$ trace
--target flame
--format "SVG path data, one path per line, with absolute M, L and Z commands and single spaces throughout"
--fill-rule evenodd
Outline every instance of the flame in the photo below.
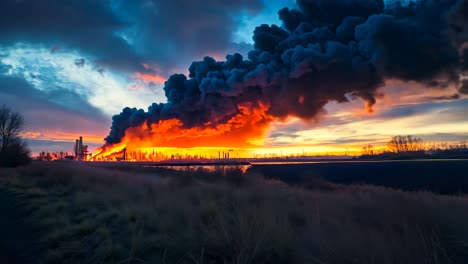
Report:
M 374 107 L 373 103 L 366 101 L 365 104 L 365 108 L 366 112 L 370 114 L 373 113 L 374 113 L 374 108 L 372 107 Z
M 267 113 L 269 105 L 261 103 L 254 103 L 246 102 L 238 105 L 238 113 L 232 117 L 225 123 L 215 124 L 208 122 L 200 126 L 190 128 L 186 128 L 180 120 L 175 118 L 166 120 L 162 120 L 155 124 L 145 122 L 139 126 L 130 128 L 125 131 L 125 135 L 121 142 L 116 144 L 106 145 L 97 150 L 94 160 L 113 160 L 117 157 L 121 157 L 124 149 L 127 153 L 137 157 L 132 159 L 145 160 L 164 160 L 178 155 L 178 157 L 219 157 L 221 150 L 223 154 L 236 151 L 242 149 L 256 147 L 255 143 L 264 138 L 266 132 L 274 118 Z

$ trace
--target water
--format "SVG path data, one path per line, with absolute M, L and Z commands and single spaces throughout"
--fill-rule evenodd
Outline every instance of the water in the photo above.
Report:
M 167 166 L 151 165 L 146 165 L 142 167 L 152 168 L 150 167 L 156 168 L 160 168 L 173 170 L 182 171 L 196 171 L 200 170 L 210 172 L 220 172 L 224 173 L 229 170 L 238 169 L 245 173 L 245 171 L 246 173 L 251 166 L 252 165 L 173 165 Z
M 309 163 L 255 164 L 247 171 L 262 175 L 267 178 L 274 178 L 293 185 L 301 185 L 313 178 L 319 178 L 333 183 L 346 185 L 355 184 L 363 184 L 376 185 L 412 191 L 417 190 L 423 190 L 447 194 L 468 193 L 468 160 L 429 160 L 386 161 L 337 161 L 315 162 Z
M 323 161 L 319 160 L 313 161 L 259 162 L 253 162 L 249 165 L 179 165 L 161 166 L 148 164 L 144 167 L 163 168 L 175 170 L 192 171 L 199 170 L 225 172 L 231 169 L 240 169 L 245 172 L 258 174 L 270 179 L 277 179 L 292 185 L 302 185 L 309 182 L 311 178 L 319 178 L 333 183 L 346 185 L 359 184 L 365 184 L 382 186 L 412 191 L 417 190 L 429 191 L 446 194 L 468 193 L 468 160 L 425 160 L 366 161 L 351 160 L 329 161 Z

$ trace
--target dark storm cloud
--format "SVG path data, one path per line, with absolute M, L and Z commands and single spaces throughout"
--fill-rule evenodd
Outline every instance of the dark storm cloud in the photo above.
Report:
M 110 7 L 110 1 L 104 0 L 100 1 L 86 0 L 81 1 L 67 0 L 46 0 L 42 1 L 28 0 L 1 0 L 0 5 L 0 43 L 6 46 L 20 42 L 34 44 L 43 44 L 50 46 L 52 50 L 79 49 L 82 53 L 95 57 L 101 64 L 118 70 L 129 71 L 144 71 L 145 69 L 141 64 L 141 59 L 123 39 L 115 34 L 116 31 L 121 30 L 127 27 L 112 11 Z
M 0 105 L 4 104 L 21 113 L 25 118 L 27 128 L 31 130 L 43 130 L 41 129 L 54 130 L 83 131 L 87 129 L 91 130 L 101 128 L 108 122 L 108 118 L 99 110 L 91 106 L 86 100 L 75 94 L 65 91 L 43 92 L 34 88 L 22 78 L 5 76 L 0 74 Z
M 64 106 L 51 101 L 51 94 L 42 92 L 35 89 L 22 78 L 10 77 L 4 76 L 0 74 L 0 105 L 4 104 L 16 111 L 20 112 L 23 116 L 25 120 L 25 140 L 33 153 L 38 153 L 42 151 L 67 151 L 72 152 L 73 142 L 66 142 L 70 137 L 79 136 L 74 134 L 78 131 L 84 135 L 93 135 L 102 133 L 106 130 L 108 122 L 108 117 L 104 116 L 101 111 L 94 108 L 77 95 L 71 95 L 65 91 L 61 96 L 58 91 L 53 93 L 52 97 L 74 97 Z M 93 148 L 98 144 L 89 144 L 85 138 L 86 144 Z M 48 140 L 55 137 L 54 141 Z M 57 140 L 62 140 L 62 142 L 57 142 Z
M 232 47 L 232 33 L 240 22 L 237 17 L 242 12 L 256 13 L 262 9 L 261 0 L 220 1 L 212 0 L 201 2 L 182 0 L 167 1 L 159 0 L 132 1 L 108 0 L 97 1 L 91 0 L 46 0 L 42 1 L 30 0 L 2 0 L 0 4 L 0 45 L 7 46 L 17 43 L 42 44 L 50 48 L 52 52 L 71 50 L 79 50 L 83 56 L 90 56 L 98 71 L 103 73 L 106 68 L 126 72 L 152 72 L 149 68 L 143 67 L 143 63 L 154 63 L 158 65 L 175 67 L 179 66 L 182 58 L 192 59 L 208 53 L 215 54 L 224 52 Z M 85 61 L 76 61 L 78 67 L 83 65 Z
M 207 54 L 214 54 L 225 53 L 232 45 L 232 35 L 239 23 L 239 15 L 244 12 L 255 14 L 263 8 L 261 0 L 207 0 L 203 1 L 183 0 L 148 0 L 144 1 L 120 0 L 115 5 L 125 20 L 132 24 L 132 28 L 126 32 L 134 43 L 136 49 L 143 54 L 145 58 L 159 63 L 166 66 L 180 66 L 179 61 L 200 58 Z
M 438 102 L 434 100 L 430 102 L 413 105 L 414 104 L 397 106 L 387 110 L 380 112 L 377 117 L 384 120 L 387 119 L 401 118 L 418 115 L 435 113 L 439 114 L 445 114 L 443 121 L 446 122 L 454 121 L 455 122 L 459 122 L 464 120 L 466 116 L 465 110 L 468 102 L 468 99 L 463 99 L 453 102 L 449 102 L 449 100 L 442 100 Z M 455 100 L 455 98 L 450 98 L 451 100 Z
M 284 23 L 284 27 L 273 25 L 261 25 L 255 29 L 253 37 L 255 49 L 250 52 L 247 61 L 240 54 L 228 55 L 225 61 L 216 61 L 208 56 L 201 61 L 193 62 L 189 69 L 189 76 L 173 75 L 166 81 L 164 89 L 168 102 L 164 104 L 154 104 L 146 111 L 127 108 L 120 114 L 113 117 L 113 123 L 110 134 L 105 140 L 109 143 L 119 142 L 127 128 L 147 121 L 152 123 L 171 118 L 179 118 L 186 127 L 213 125 L 225 122 L 240 112 L 237 105 L 247 102 L 255 106 L 270 105 L 267 113 L 281 119 L 292 115 L 309 121 L 325 111 L 323 107 L 330 101 L 346 102 L 355 97 L 363 98 L 369 111 L 376 102 L 377 89 L 384 85 L 386 79 L 397 79 L 422 83 L 427 86 L 444 88 L 450 85 L 460 85 L 459 77 L 464 67 L 464 61 L 459 52 L 464 42 L 460 40 L 466 35 L 464 13 L 467 0 L 421 1 L 404 6 L 398 4 L 385 8 L 382 0 L 299 0 L 299 10 L 282 9 L 279 14 Z M 194 30 L 189 25 L 187 30 Z

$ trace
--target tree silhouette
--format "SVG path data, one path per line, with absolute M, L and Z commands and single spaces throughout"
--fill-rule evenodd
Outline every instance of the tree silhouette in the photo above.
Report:
M 0 108 L 0 166 L 4 166 L 13 167 L 26 164 L 30 161 L 30 152 L 25 143 L 21 140 L 20 133 L 23 128 L 24 122 L 22 115 L 17 112 L 13 111 L 5 105 L 1 105 Z
M 367 144 L 369 145 L 366 145 L 362 148 L 361 155 L 366 156 L 373 156 L 375 154 L 373 146 L 371 144 Z
M 18 112 L 14 112 L 5 105 L 0 106 L 0 141 L 1 143 L 0 148 L 0 152 L 4 152 L 8 145 L 17 142 L 20 138 L 19 134 L 22 129 L 24 124 L 24 120 L 22 116 Z
M 418 152 L 423 151 L 424 149 L 424 145 L 422 139 L 411 135 L 403 136 L 399 135 L 397 136 L 393 136 L 389 142 L 388 141 L 387 146 L 391 152 L 399 154 L 403 153 Z

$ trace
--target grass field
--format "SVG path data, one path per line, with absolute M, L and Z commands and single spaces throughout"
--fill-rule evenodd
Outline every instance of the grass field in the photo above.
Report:
M 75 163 L 52 163 L 36 163 L 19 169 L 0 169 L 0 192 L 8 194 L 20 202 L 26 225 L 40 231 L 29 238 L 35 241 L 36 252 L 42 252 L 34 258 L 41 263 L 275 263 L 468 263 L 468 196 L 442 196 L 424 192 L 406 192 L 369 186 L 341 186 L 325 182 L 319 179 L 309 181 L 305 187 L 291 187 L 277 181 L 264 179 L 261 175 L 244 174 L 234 169 L 225 173 L 197 171 L 191 172 L 175 172 L 161 171 L 158 177 L 139 171 L 97 168 Z

